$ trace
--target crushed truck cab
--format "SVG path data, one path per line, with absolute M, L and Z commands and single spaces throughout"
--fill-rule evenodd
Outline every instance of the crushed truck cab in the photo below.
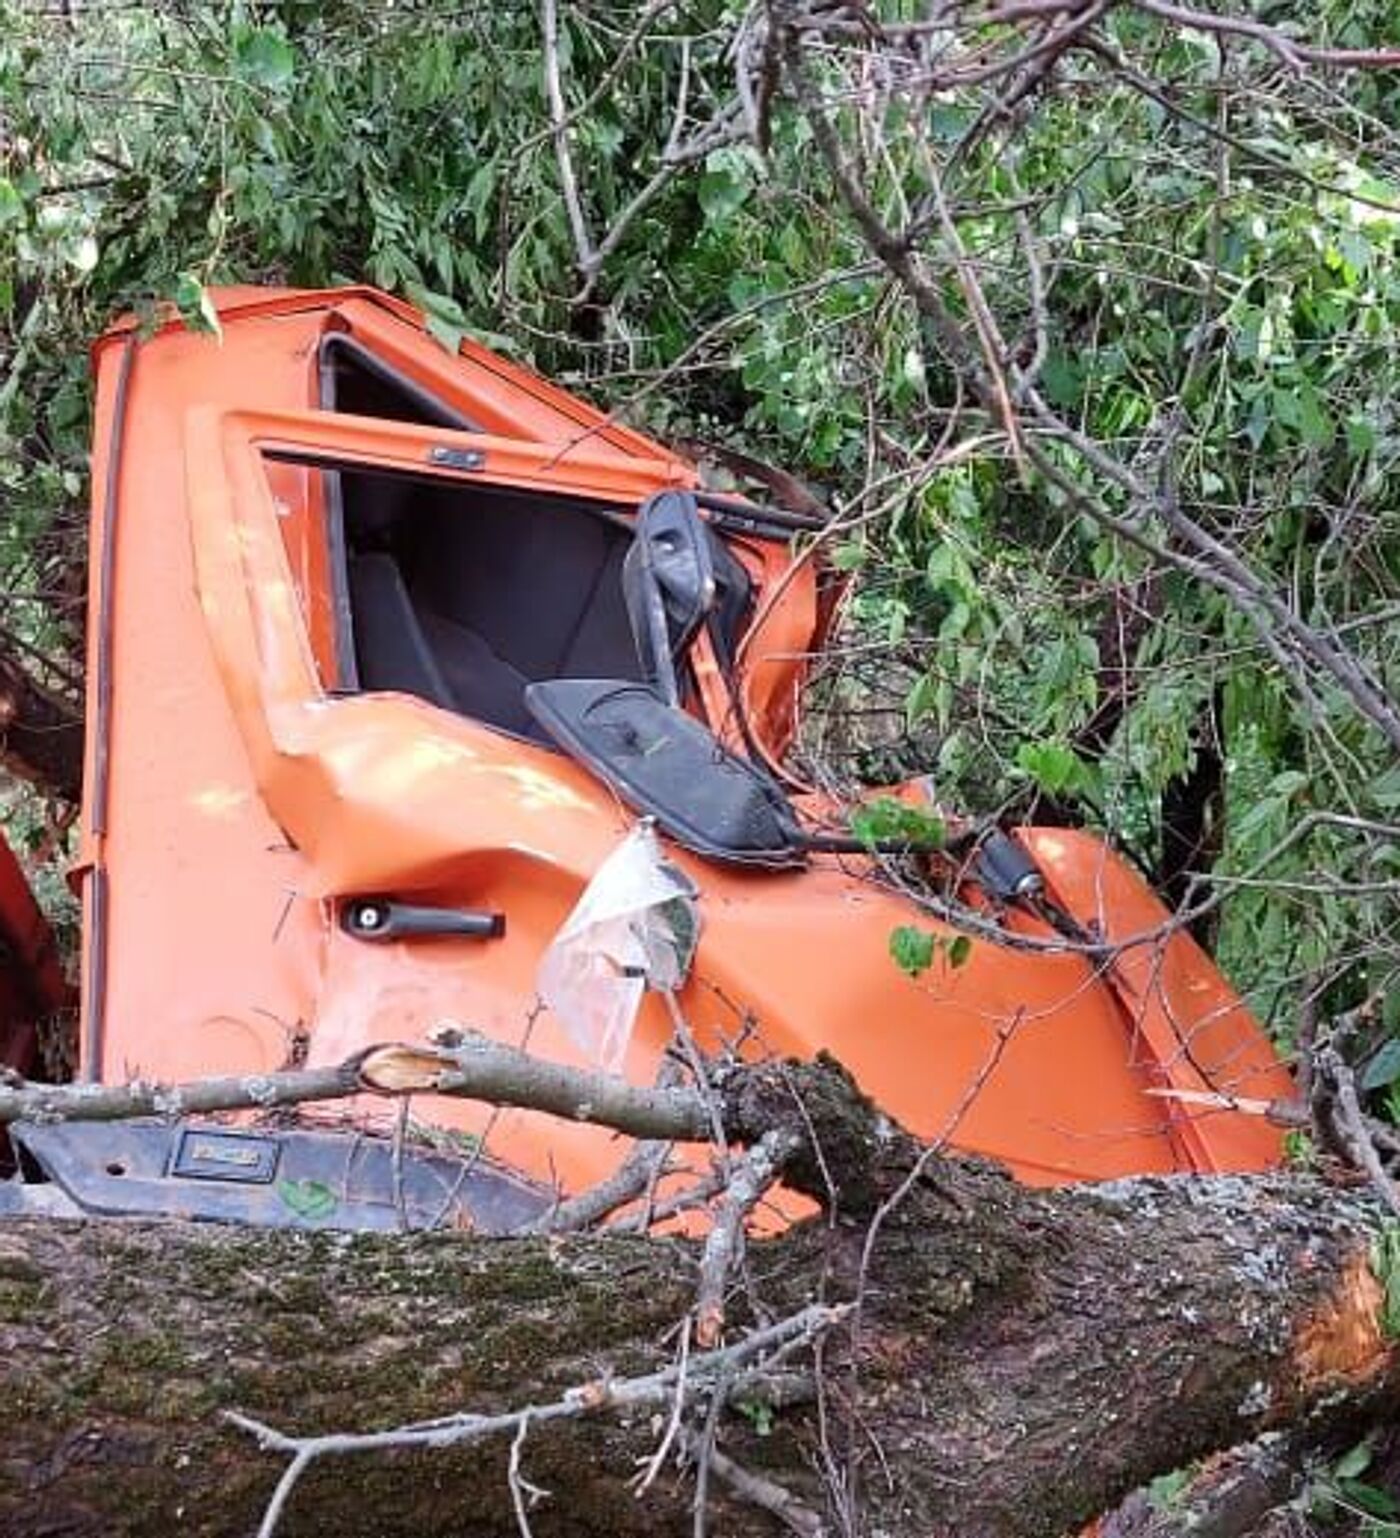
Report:
M 644 815 L 657 830 L 665 860 L 693 890 L 699 932 L 678 1001 L 702 1044 L 757 1055 L 836 1055 L 875 1099 L 916 1132 L 1001 1161 L 1025 1181 L 1053 1183 L 1139 1172 L 1261 1169 L 1279 1158 L 1279 1132 L 1236 1103 L 1286 1097 L 1290 1084 L 1258 1023 L 1129 865 L 1091 835 L 1046 827 L 999 833 L 1026 885 L 1004 891 L 970 844 L 962 899 L 983 917 L 964 960 L 908 975 L 891 961 L 890 934 L 911 923 L 946 939 L 957 934 L 883 881 L 829 804 L 788 791 L 780 767 L 797 729 L 807 665 L 824 643 L 833 589 L 811 518 L 708 492 L 687 460 L 468 340 L 452 357 L 408 306 L 366 288 L 308 292 L 238 289 L 216 295 L 222 336 L 120 325 L 97 344 L 87 776 L 83 859 L 82 1074 L 95 1080 L 180 1079 L 338 1061 L 379 1041 L 414 1041 L 450 1021 L 562 1062 L 588 1064 L 587 1051 L 539 996 L 540 962 L 598 870 Z M 412 1115 L 470 1151 L 471 1175 L 548 1192 L 585 1186 L 615 1169 L 624 1149 L 606 1130 L 424 1096 Z M 673 1026 L 664 998 L 645 990 L 617 1069 L 639 1084 L 653 1081 Z M 187 1208 L 217 1183 L 226 1209 L 238 1164 L 181 1175 Z M 481 1187 L 480 1212 L 463 1198 L 452 1220 L 499 1226 L 500 1187 Z M 384 1104 L 364 1100 L 350 1110 L 355 1128 L 383 1131 Z M 170 1136 L 142 1168 L 179 1169 Z

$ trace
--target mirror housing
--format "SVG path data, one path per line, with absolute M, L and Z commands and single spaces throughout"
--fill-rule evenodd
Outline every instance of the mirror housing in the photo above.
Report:
M 679 705 L 680 695 L 675 661 L 692 641 L 716 601 L 716 577 L 710 534 L 691 492 L 665 491 L 651 496 L 639 510 L 632 544 L 623 564 L 622 581 L 624 597 L 642 669 L 667 705 Z

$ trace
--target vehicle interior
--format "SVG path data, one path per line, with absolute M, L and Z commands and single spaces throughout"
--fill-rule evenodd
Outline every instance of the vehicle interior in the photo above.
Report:
M 524 690 L 530 682 L 556 678 L 643 679 L 623 594 L 622 572 L 633 534 L 619 512 L 594 503 L 502 487 L 374 473 L 338 471 L 347 606 L 356 685 L 360 690 L 394 690 L 411 694 L 518 736 L 547 741 L 525 706 Z
M 730 670 L 753 606 L 748 570 L 704 519 L 690 491 L 660 491 L 638 508 L 457 478 L 340 466 L 320 470 L 336 599 L 340 690 L 404 692 L 526 740 L 563 749 L 591 766 L 637 808 L 655 815 L 690 847 L 713 856 L 734 855 L 780 865 L 793 862 L 796 829 L 784 799 L 765 774 L 725 751 L 708 728 L 683 711 L 695 692 L 687 654 L 703 627 L 722 668 Z M 454 410 L 343 335 L 330 335 L 321 347 L 320 373 L 322 408 L 470 431 Z

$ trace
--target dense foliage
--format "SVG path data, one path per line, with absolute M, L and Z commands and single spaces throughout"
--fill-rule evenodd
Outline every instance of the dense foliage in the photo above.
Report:
M 1033 462 L 842 201 L 806 110 L 763 45 L 762 12 L 725 0 L 565 6 L 325 3 L 37 6 L 0 0 L 0 570 L 3 631 L 70 666 L 78 644 L 87 398 L 85 344 L 116 308 L 171 299 L 198 325 L 214 282 L 367 279 L 425 302 L 445 339 L 466 328 L 668 434 L 738 447 L 825 486 L 840 517 L 834 560 L 857 575 L 840 649 L 816 685 L 811 750 L 821 772 L 837 778 L 931 771 L 946 802 L 1084 821 L 1111 831 L 1179 900 L 1203 906 L 1196 925 L 1285 1038 L 1302 1016 L 1370 1005 L 1368 1051 L 1399 1026 L 1400 769 L 1392 746 L 1330 673 L 1272 638 L 1248 605 L 1118 537 Z M 1400 349 L 1400 72 L 1294 67 L 1265 42 L 1102 4 L 1092 46 L 1064 53 L 1018 97 L 965 68 L 956 89 L 928 84 L 959 47 L 978 60 L 1022 45 L 1015 21 L 894 45 L 852 26 L 815 35 L 808 54 L 835 132 L 875 211 L 924 239 L 923 268 L 965 331 L 986 343 L 986 318 L 1069 432 L 1039 436 L 1049 461 L 1172 553 L 1174 534 L 1096 466 L 1074 434 L 1153 483 L 1393 695 L 1400 676 Z M 1362 0 L 1306 17 L 1313 38 L 1341 47 L 1400 42 L 1388 0 Z M 565 125 L 551 124 L 541 35 L 554 24 Z M 562 192 L 560 138 L 580 189 L 575 209 Z M 894 25 L 916 13 L 893 0 L 872 8 Z

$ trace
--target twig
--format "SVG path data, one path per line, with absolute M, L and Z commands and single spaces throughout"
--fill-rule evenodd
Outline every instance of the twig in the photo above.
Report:
M 281 1476 L 266 1509 L 258 1530 L 257 1538 L 273 1538 L 285 1506 L 296 1484 L 313 1459 L 314 1453 L 307 1449 L 299 1449 Z M 241 1419 L 232 1413 L 229 1418 L 242 1425 Z M 246 1429 L 252 1429 L 251 1422 Z
M 639 17 L 628 38 L 617 48 L 609 65 L 587 96 L 578 106 L 567 112 L 561 122 L 552 122 L 549 128 L 535 133 L 514 148 L 514 154 L 519 160 L 560 129 L 567 130 L 580 121 L 602 100 L 634 53 L 646 40 L 652 24 L 677 4 L 679 0 L 651 0 Z
M 545 1233 L 575 1232 L 592 1226 L 636 1198 L 650 1195 L 665 1172 L 675 1143 L 668 1140 L 639 1140 L 614 1173 L 574 1196 L 557 1202 L 538 1222 L 537 1231 Z M 659 1088 L 671 1088 L 683 1083 L 683 1071 L 672 1054 L 668 1052 L 663 1055 L 654 1083 Z
M 528 1512 L 535 1501 L 549 1497 L 550 1493 L 524 1478 L 520 1467 L 523 1450 L 530 1423 L 529 1411 L 521 1414 L 517 1433 L 512 1443 L 508 1466 L 508 1481 L 520 1538 L 534 1538 Z
M 412 1104 L 411 1097 L 405 1096 L 399 1105 L 394 1128 L 391 1161 L 394 1200 L 401 1230 L 407 1232 L 412 1226 L 407 1207 L 404 1183 L 404 1148 L 409 1125 L 409 1116 Z
M 262 1449 L 289 1454 L 292 1460 L 282 1475 L 259 1528 L 258 1538 L 274 1538 L 277 1523 L 295 1484 L 316 1459 L 411 1448 L 437 1450 L 473 1444 L 512 1431 L 519 1437 L 522 1421 L 539 1424 L 668 1400 L 681 1372 L 678 1363 L 656 1372 L 627 1379 L 603 1379 L 580 1385 L 554 1401 L 492 1415 L 463 1413 L 371 1433 L 334 1433 L 301 1437 L 286 1434 L 255 1418 L 236 1411 L 223 1411 L 223 1418 L 255 1438 Z M 790 1344 L 812 1341 L 842 1321 L 849 1311 L 846 1306 L 811 1306 L 754 1332 L 729 1347 L 691 1358 L 686 1368 L 693 1395 L 732 1375 L 737 1368 Z
M 684 1012 L 674 991 L 668 989 L 661 991 L 671 1020 L 675 1039 L 694 1077 L 696 1089 L 707 1108 L 709 1121 L 709 1137 L 715 1146 L 717 1159 L 724 1174 L 728 1177 L 728 1141 L 718 1096 L 714 1093 L 704 1057 L 699 1048 Z
M 1352 1069 L 1334 1051 L 1325 1053 L 1326 1062 L 1317 1066 L 1331 1081 L 1335 1098 L 1331 1116 L 1339 1139 L 1356 1164 L 1367 1176 L 1377 1195 L 1395 1217 L 1400 1218 L 1400 1192 L 1382 1164 L 1366 1125 L 1366 1119 L 1360 1105 Z
M 715 1447 L 710 1447 L 708 1454 L 709 1468 L 740 1498 L 772 1515 L 799 1538 L 820 1538 L 825 1531 L 825 1525 L 818 1513 L 802 1503 L 785 1487 L 744 1467 Z M 687 1431 L 682 1444 L 689 1456 L 696 1456 L 695 1437 Z
M 691 1319 L 687 1317 L 682 1321 L 677 1384 L 667 1428 L 656 1450 L 639 1476 L 634 1493 L 639 1497 L 649 1488 L 663 1465 L 667 1454 L 680 1429 L 686 1400 L 687 1370 L 691 1332 Z
M 707 1405 L 702 1430 L 692 1440 L 690 1452 L 695 1466 L 695 1489 L 692 1502 L 692 1538 L 706 1538 L 708 1507 L 708 1483 L 717 1436 L 720 1415 L 728 1397 L 731 1375 L 726 1374 Z
M 642 1140 L 637 1142 L 614 1173 L 574 1196 L 560 1201 L 539 1219 L 536 1230 L 543 1233 L 575 1232 L 589 1228 L 644 1193 L 664 1171 L 674 1144 L 670 1141 Z
M 922 1179 L 930 1164 L 940 1156 L 996 1070 L 1011 1040 L 1022 1023 L 1025 1012 L 1023 1008 L 999 1023 L 995 1039 L 977 1071 L 968 1082 L 936 1137 L 924 1147 L 904 1178 L 874 1214 L 865 1237 L 860 1265 L 858 1295 L 863 1293 L 870 1264 L 881 1227 L 898 1208 Z
M 943 1151 L 995 1072 L 1024 1015 L 1024 1009 L 1001 1021 L 993 1044 L 946 1119 L 937 1137 L 923 1149 L 901 1182 L 874 1213 L 864 1238 L 853 1307 L 850 1367 L 853 1394 L 858 1383 L 860 1368 L 860 1338 L 863 1308 L 868 1276 L 878 1239 L 884 1225 L 903 1203 L 923 1177 L 929 1166 Z M 851 1489 L 857 1488 L 855 1462 L 848 1461 L 847 1472 Z
M 1136 7 L 1174 25 L 1200 31 L 1249 38 L 1262 44 L 1293 70 L 1300 71 L 1309 64 L 1337 68 L 1360 69 L 1388 69 L 1400 66 L 1400 48 L 1352 49 L 1332 49 L 1292 39 L 1273 27 L 1247 17 L 1227 16 L 1167 3 L 1163 0 L 1133 0 Z
M 738 103 L 732 103 L 716 115 L 715 119 L 686 143 L 667 150 L 660 166 L 616 216 L 599 244 L 582 266 L 586 276 L 584 286 L 573 296 L 572 303 L 579 306 L 589 298 L 607 260 L 615 252 L 628 230 L 638 217 L 665 188 L 680 169 L 702 159 L 714 150 L 738 141 L 743 136 L 734 126 L 739 110 Z
M 670 1193 L 647 1204 L 645 1211 L 627 1215 L 608 1225 L 608 1233 L 635 1233 L 642 1232 L 681 1213 L 709 1203 L 725 1186 L 725 1176 L 717 1169 L 713 1169 L 709 1174 L 680 1191 Z
M 568 124 L 569 120 L 561 82 L 557 0 L 541 0 L 544 77 L 562 196 L 574 242 L 578 267 L 586 278 L 593 270 L 596 256 L 581 202 L 573 161 Z
M 702 1348 L 716 1347 L 724 1332 L 724 1291 L 729 1273 L 742 1249 L 742 1227 L 750 1212 L 778 1177 L 785 1162 L 796 1152 L 801 1140 L 791 1131 L 773 1130 L 765 1133 L 747 1154 L 733 1162 L 727 1186 L 716 1204 L 714 1219 L 702 1251 L 696 1309 L 696 1337 Z

